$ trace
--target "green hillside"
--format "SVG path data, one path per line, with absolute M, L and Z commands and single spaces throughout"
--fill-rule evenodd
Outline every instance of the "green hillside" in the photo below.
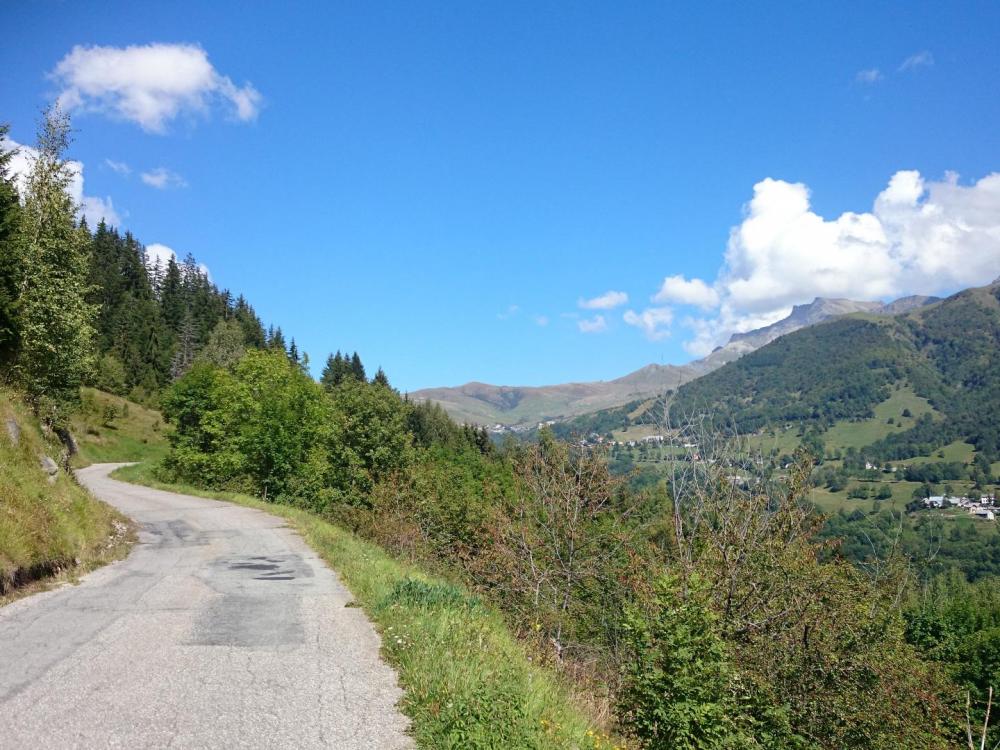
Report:
M 167 429 L 159 412 L 121 397 L 91 388 L 84 387 L 81 391 L 80 403 L 70 417 L 71 430 L 78 444 L 79 453 L 74 459 L 74 464 L 78 466 L 101 462 L 139 461 L 149 459 L 156 460 L 166 455 L 168 445 L 166 437 Z
M 130 527 L 128 521 L 107 505 L 93 498 L 60 466 L 63 447 L 51 433 L 43 432 L 36 417 L 17 395 L 8 390 L 0 390 L 0 603 L 15 590 L 35 581 L 61 573 L 72 574 L 84 571 L 115 558 L 127 549 Z
M 1000 452 L 1000 284 L 967 290 L 939 303 L 896 317 L 853 316 L 797 331 L 679 389 L 670 408 L 675 419 L 707 412 L 744 434 L 764 434 L 791 426 L 819 431 L 828 445 L 861 450 L 875 459 L 898 460 L 925 455 L 957 440 L 965 440 L 993 462 Z

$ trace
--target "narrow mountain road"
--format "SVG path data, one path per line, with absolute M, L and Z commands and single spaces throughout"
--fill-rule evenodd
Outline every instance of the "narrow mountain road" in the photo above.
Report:
M 27 597 L 0 610 L 0 748 L 376 748 L 380 750 L 414 746 L 405 733 L 407 722 L 395 706 L 401 695 L 393 671 L 379 659 L 379 638 L 360 609 L 346 606 L 352 598 L 333 573 L 280 518 L 235 505 L 135 486 L 107 478 L 117 464 L 102 464 L 79 471 L 79 478 L 94 494 L 136 520 L 141 525 L 140 542 L 127 559 L 88 574 L 82 583 Z

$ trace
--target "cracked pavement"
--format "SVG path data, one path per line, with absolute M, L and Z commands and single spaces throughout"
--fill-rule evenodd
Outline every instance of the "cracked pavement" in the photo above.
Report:
M 405 719 L 395 706 L 402 695 L 394 671 L 380 660 L 378 636 L 360 608 L 344 606 L 353 598 L 331 571 L 280 518 L 236 505 L 141 487 L 108 479 L 108 473 L 121 464 L 100 464 L 78 471 L 79 480 L 97 496 L 136 520 L 140 526 L 139 542 L 127 558 L 86 575 L 80 583 L 29 596 L 0 609 L 0 712 L 4 717 L 0 748 L 379 748 L 413 748 Z

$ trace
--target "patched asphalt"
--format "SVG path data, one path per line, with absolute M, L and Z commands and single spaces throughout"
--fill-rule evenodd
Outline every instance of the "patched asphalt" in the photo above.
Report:
M 395 706 L 402 696 L 392 669 L 379 659 L 379 637 L 360 609 L 346 606 L 353 599 L 335 575 L 281 519 L 249 508 L 117 482 L 106 475 L 119 464 L 100 464 L 79 471 L 79 478 L 95 495 L 133 518 L 140 526 L 139 542 L 127 558 L 85 576 L 80 583 L 27 597 L 0 609 L 0 748 L 369 748 L 381 750 L 413 747 L 405 718 Z

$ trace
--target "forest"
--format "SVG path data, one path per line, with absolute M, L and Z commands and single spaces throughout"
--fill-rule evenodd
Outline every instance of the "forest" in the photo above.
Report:
M 985 702 L 1000 663 L 1000 586 L 992 575 L 967 576 L 961 560 L 942 559 L 932 575 L 917 575 L 910 561 L 915 549 L 964 530 L 928 528 L 901 542 L 891 516 L 885 516 L 875 556 L 850 552 L 869 541 L 827 523 L 806 498 L 817 459 L 801 449 L 787 462 L 760 462 L 716 426 L 700 421 L 680 425 L 672 437 L 678 446 L 699 446 L 658 478 L 638 486 L 612 471 L 601 447 L 574 445 L 543 429 L 535 442 L 495 444 L 481 427 L 455 424 L 439 406 L 410 403 L 381 368 L 370 378 L 358 353 L 329 355 L 319 379 L 311 377 L 308 359 L 278 327 L 265 329 L 249 302 L 215 286 L 192 259 L 150 264 L 138 239 L 109 226 L 86 227 L 67 194 L 69 121 L 51 110 L 40 128 L 37 159 L 22 195 L 6 167 L 10 154 L 0 155 L 0 351 L 4 377 L 54 431 L 64 431 L 85 384 L 158 406 L 171 428 L 169 454 L 155 470 L 160 480 L 244 493 L 309 511 L 471 590 L 501 615 L 532 655 L 587 695 L 593 716 L 635 748 L 943 748 L 955 746 L 984 721 Z M 986 452 L 996 451 L 996 434 L 972 425 L 973 393 L 994 392 L 995 369 L 981 373 L 945 342 L 956 318 L 936 312 L 907 328 L 854 320 L 816 328 L 814 349 L 795 359 L 769 347 L 682 390 L 679 405 L 726 404 L 743 430 L 773 419 L 821 421 L 862 414 L 883 396 L 891 373 L 907 368 L 939 407 Z M 818 356 L 837 363 L 831 379 L 819 383 L 808 363 Z M 1000 568 L 1000 546 L 990 543 L 980 552 Z M 746 407 L 734 400 L 752 386 L 754 399 Z M 781 391 L 801 394 L 794 404 L 780 404 Z

